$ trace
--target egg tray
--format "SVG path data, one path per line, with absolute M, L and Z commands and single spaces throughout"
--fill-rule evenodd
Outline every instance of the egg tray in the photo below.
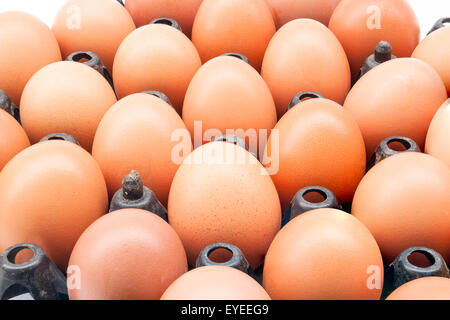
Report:
M 4 110 L 10 114 L 20 123 L 21 123 L 20 119 L 20 115 L 19 108 L 15 105 L 7 94 L 2 90 L 0 90 L 0 109 Z
M 47 256 L 41 248 L 32 244 L 20 244 L 9 248 L 0 255 L 0 299 L 6 300 L 28 293 L 32 296 L 34 300 L 67 300 L 68 296 L 65 276 L 61 272 Z M 16 264 L 15 259 L 19 252 L 28 249 L 33 251 L 33 258 L 22 264 Z

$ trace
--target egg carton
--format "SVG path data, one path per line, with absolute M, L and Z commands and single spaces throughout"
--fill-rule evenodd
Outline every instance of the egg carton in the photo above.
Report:
M 48 257 L 41 248 L 33 244 L 20 244 L 11 247 L 4 251 L 0 256 L 0 298 L 3 300 L 15 299 L 24 300 L 28 300 L 30 297 L 35 300 L 67 300 L 68 296 L 65 276 L 63 274 Z M 32 258 L 25 262 L 20 264 L 16 264 L 15 260 L 18 254 L 24 250 L 31 250 L 33 254 Z

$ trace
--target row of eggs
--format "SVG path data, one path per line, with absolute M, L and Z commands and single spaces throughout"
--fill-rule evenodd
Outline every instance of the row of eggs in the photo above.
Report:
M 87 283 L 106 280 L 96 274 L 103 262 L 110 269 L 131 253 L 130 261 L 138 271 L 139 265 L 129 247 L 145 249 L 146 238 L 138 229 L 147 223 L 131 214 L 107 216 L 90 225 L 107 211 L 109 199 L 121 186 L 123 177 L 131 170 L 138 170 L 144 182 L 168 209 L 171 228 L 161 222 L 149 221 L 149 229 L 163 228 L 172 240 L 156 237 L 166 245 L 153 249 L 156 256 L 171 260 L 160 263 L 173 279 L 181 275 L 207 244 L 220 241 L 233 243 L 241 249 L 254 269 L 261 265 L 266 254 L 265 288 L 272 298 L 379 298 L 381 291 L 365 287 L 366 266 L 390 263 L 407 246 L 422 245 L 435 249 L 448 260 L 450 255 L 449 222 L 449 107 L 444 103 L 447 98 L 446 66 L 440 58 L 447 52 L 441 41 L 450 35 L 448 27 L 434 32 L 417 47 L 419 34 L 416 17 L 405 1 L 377 1 L 383 17 L 383 27 L 375 32 L 367 28 L 367 2 L 344 0 L 334 12 L 328 29 L 316 21 L 305 19 L 292 21 L 281 27 L 284 21 L 262 1 L 203 1 L 193 24 L 192 41 L 177 29 L 157 23 L 136 28 L 127 11 L 115 1 L 70 1 L 60 10 L 52 32 L 39 21 L 23 13 L 0 13 L 1 37 L 6 49 L 0 51 L 0 86 L 19 107 L 23 128 L 8 115 L 2 112 L 2 168 L 7 163 L 0 176 L 0 245 L 3 250 L 16 243 L 29 242 L 41 245 L 62 271 L 70 264 L 86 265 Z M 194 135 L 194 122 L 201 120 L 204 130 L 236 128 L 279 131 L 279 140 L 270 139 L 264 149 L 279 150 L 279 169 L 272 177 L 261 175 L 262 164 L 224 165 L 210 157 L 207 165 L 193 166 L 172 162 L 172 133 L 180 128 Z M 335 211 L 301 217 L 279 233 L 281 216 L 298 190 L 309 185 L 322 185 L 333 191 L 341 204 L 353 201 L 352 216 Z M 395 135 L 408 136 L 435 158 L 421 154 L 398 155 L 379 164 L 365 176 L 366 163 L 382 139 Z M 363 62 L 380 40 L 389 40 L 397 57 L 413 56 L 422 59 L 401 58 L 384 63 L 350 86 Z M 91 50 L 99 55 L 112 75 L 115 91 L 100 73 L 78 62 L 55 62 L 77 50 Z M 253 155 L 234 145 L 215 142 L 196 149 L 184 161 L 201 152 L 219 156 L 217 149 L 231 149 L 245 158 Z M 92 156 L 75 145 L 64 142 L 39 142 L 44 136 L 57 132 L 70 133 Z M 312 99 L 285 111 L 296 93 L 314 90 L 329 99 Z M 116 297 L 126 291 L 92 285 L 84 297 Z M 286 275 L 291 268 L 299 268 L 304 256 L 317 261 L 311 269 L 304 265 L 296 283 Z M 320 282 L 325 265 L 335 272 L 339 262 L 342 272 L 327 284 Z M 132 283 L 148 283 L 134 267 L 125 264 Z M 67 22 L 73 5 L 82 8 L 78 27 Z M 164 100 L 141 92 L 154 89 L 165 93 L 173 108 Z M 250 64 L 233 57 L 216 57 L 226 52 L 237 52 L 247 56 Z M 113 230 L 119 228 L 103 241 L 94 238 L 103 233 L 91 229 Z M 296 256 L 287 259 L 286 251 L 297 244 Z M 145 298 L 159 298 L 164 291 L 162 287 Z M 139 27 L 131 1 L 125 3 Z M 189 23 L 179 19 L 182 28 L 189 34 Z M 137 289 L 127 297 L 141 297 Z M 98 12 L 110 12 L 103 21 Z M 352 13 L 362 18 L 348 20 Z M 143 266 L 153 263 L 143 259 Z M 347 253 L 341 248 L 354 248 Z

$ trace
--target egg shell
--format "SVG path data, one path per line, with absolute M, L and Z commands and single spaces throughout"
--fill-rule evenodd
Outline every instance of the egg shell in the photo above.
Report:
M 22 124 L 30 139 L 31 143 L 36 143 L 49 134 L 58 133 L 64 133 L 72 135 L 80 144 L 84 148 L 90 152 L 97 127 L 106 111 L 117 101 L 114 91 L 104 77 L 94 69 L 81 63 L 64 61 L 54 63 L 43 68 L 34 75 L 27 84 L 22 95 L 20 112 Z
M 127 11 L 117 0 L 69 0 L 60 8 L 53 22 L 52 30 L 55 35 L 61 49 L 64 60 L 71 54 L 78 51 L 91 51 L 98 55 L 107 68 L 111 72 L 115 55 L 118 48 L 125 37 L 135 29 L 133 20 Z
M 410 281 L 398 288 L 392 293 L 388 296 L 386 300 L 450 300 L 450 279 L 441 277 L 425 277 Z
M 230 243 L 240 248 L 252 267 L 257 268 L 263 262 L 264 256 L 273 238 L 280 228 L 281 220 L 281 213 L 279 199 L 273 183 L 265 170 L 255 157 L 241 147 L 227 142 L 212 142 L 195 149 L 184 161 L 176 173 L 170 191 L 168 209 L 169 221 L 182 240 L 186 249 L 190 265 L 194 265 L 199 253 L 208 245 L 221 242 Z
M 119 98 L 135 93 L 152 90 L 160 91 L 166 95 L 180 115 L 185 94 L 192 77 L 201 65 L 201 61 L 198 52 L 190 40 L 182 33 L 176 29 L 167 25 L 155 24 L 140 27 L 127 36 L 118 49 L 114 62 L 113 73 L 114 84 Z
M 327 98 L 342 104 L 350 88 L 350 70 L 346 55 L 341 45 L 332 32 L 319 22 L 309 19 L 296 19 L 286 24 L 278 30 L 270 42 L 264 57 L 261 74 L 271 90 L 276 104 L 279 119 L 285 113 L 292 99 L 299 93 L 309 91 L 317 92 Z
M 352 209 L 352 214 L 367 226 L 377 241 L 387 264 L 391 263 L 400 253 L 408 248 L 418 246 L 430 248 L 441 254 L 450 263 L 450 169 L 446 164 L 426 154 L 408 152 L 395 155 L 383 160 L 370 170 L 362 180 L 355 193 Z
M 12 159 L 15 155 L 24 149 L 30 146 L 29 140 L 25 132 L 18 122 L 10 115 L 4 110 L 0 110 L 0 151 L 1 149 L 0 158 L 0 172 L 8 161 Z
M 11 246 L 21 243 L 32 243 L 41 247 L 49 257 L 62 271 L 66 270 L 71 252 L 78 238 L 89 225 L 106 212 L 108 205 L 108 200 L 106 186 L 101 170 L 90 154 L 80 147 L 70 142 L 62 141 L 45 141 L 25 149 L 13 158 L 3 169 L 0 174 L 0 247 L 1 251 Z
M 438 72 L 445 84 L 448 93 L 450 93 L 450 65 L 446 59 L 450 53 L 450 46 L 446 44 L 450 41 L 450 27 L 444 27 L 433 32 L 421 41 L 412 54 L 413 57 L 424 61 L 430 65 Z
M 182 243 L 173 229 L 163 220 L 151 212 L 138 209 L 123 209 L 108 214 L 99 219 L 86 229 L 77 242 L 70 258 L 69 267 L 71 271 L 68 278 L 69 294 L 71 300 L 158 300 L 171 283 L 187 271 L 186 255 Z
M 266 256 L 263 280 L 265 288 L 273 300 L 376 300 L 380 298 L 383 281 L 383 263 L 380 251 L 376 242 L 368 229 L 354 217 L 342 211 L 334 209 L 317 209 L 305 213 L 290 221 L 278 234 L 272 243 Z
M 291 109 L 282 117 L 275 127 L 268 141 L 264 155 L 263 164 L 272 172 L 271 176 L 278 191 L 282 205 L 282 209 L 286 210 L 290 202 L 297 192 L 304 187 L 317 185 L 325 187 L 335 194 L 340 203 L 350 203 L 357 186 L 365 172 L 365 151 L 364 142 L 359 127 L 349 112 L 333 101 L 319 98 L 302 102 Z
M 145 186 L 151 189 L 156 195 L 163 205 L 167 205 L 167 199 L 171 183 L 177 169 L 183 160 L 181 158 L 178 163 L 174 157 L 177 145 L 181 145 L 187 151 L 179 157 L 186 157 L 192 149 L 191 137 L 182 120 L 173 108 L 163 100 L 149 94 L 141 93 L 131 95 L 117 102 L 105 115 L 101 121 L 95 136 L 92 154 L 100 166 L 107 182 L 110 197 L 122 187 L 122 179 L 133 170 L 137 170 Z M 173 138 L 177 132 L 184 133 L 185 139 L 181 141 Z
M 264 0 L 203 0 L 195 19 L 193 27 L 192 40 L 199 52 L 203 63 L 221 54 L 233 52 L 245 55 L 255 69 L 260 70 L 265 51 L 270 41 L 276 30 L 275 25 L 270 9 L 267 5 Z
M 423 151 L 428 128 L 433 117 L 439 108 L 447 98 L 446 89 L 440 77 L 432 67 L 420 60 L 411 58 L 401 58 L 386 62 L 373 69 L 363 76 L 353 87 L 349 93 L 343 106 L 350 112 L 358 123 L 365 140 L 367 158 L 371 157 L 382 140 L 392 136 L 403 136 L 414 140 Z
M 253 279 L 248 275 L 239 270 L 223 266 L 205 266 L 193 270 L 185 274 L 176 280 L 166 291 L 160 300 L 270 300 L 270 298 L 263 288 Z
M 247 141 L 248 146 L 257 154 L 259 143 L 264 147 L 266 139 L 258 139 L 264 132 L 266 137 L 270 134 L 270 130 L 275 126 L 277 118 L 275 105 L 269 88 L 257 71 L 245 62 L 234 57 L 219 57 L 211 60 L 201 67 L 192 80 L 187 91 L 183 107 L 183 119 L 194 138 L 195 126 L 195 121 L 201 121 L 203 131 L 199 140 L 205 143 L 209 141 L 203 139 L 206 132 L 211 129 L 218 129 L 223 135 L 228 134 L 226 130 L 233 130 L 233 134 Z
M 375 48 L 380 41 L 387 41 L 392 45 L 393 53 L 396 57 L 410 57 L 420 39 L 420 30 L 417 18 L 410 4 L 405 0 L 342 0 L 336 8 L 331 17 L 329 24 L 329 28 L 337 37 L 344 48 L 350 63 L 353 78 L 355 78 L 367 57 L 374 53 Z
M 43 22 L 31 15 L 23 12 L 10 11 L 0 13 L 0 41 L 1 45 L 0 54 L 0 89 L 6 92 L 17 106 L 19 105 L 22 92 L 27 82 L 36 71 L 49 64 L 61 60 L 61 53 L 57 42 L 52 32 Z
M 450 167 L 450 108 L 449 101 L 446 101 L 441 107 L 435 115 L 429 127 L 426 139 L 425 148 L 425 152 L 439 159 L 444 162 Z

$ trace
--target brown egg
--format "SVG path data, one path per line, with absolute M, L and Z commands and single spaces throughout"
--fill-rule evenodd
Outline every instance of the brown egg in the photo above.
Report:
M 4 168 L 0 175 L 0 249 L 2 250 L 19 243 L 32 243 L 41 247 L 55 264 L 62 270 L 66 269 L 70 254 L 79 236 L 90 224 L 106 212 L 108 204 L 106 185 L 100 169 L 92 157 L 80 147 L 72 143 L 63 141 L 46 141 L 27 148 L 12 159 Z
M 386 300 L 450 300 L 450 279 L 441 277 L 424 277 L 408 282 L 394 291 L 394 292 L 389 295 Z
M 27 84 L 22 95 L 20 111 L 22 124 L 30 139 L 31 143 L 35 143 L 49 134 L 62 132 L 72 135 L 86 150 L 91 151 L 93 139 L 98 125 L 106 111 L 117 101 L 114 92 L 109 84 L 101 74 L 93 69 L 83 64 L 74 62 L 58 62 L 47 66 L 37 72 Z
M 354 217 L 342 211 L 334 209 L 318 209 L 302 214 L 287 224 L 278 234 L 271 245 L 266 257 L 264 271 L 264 287 L 272 298 L 278 300 L 371 300 L 380 298 L 383 281 L 383 263 L 380 251 L 375 240 L 367 228 Z
M 200 68 L 192 80 L 187 91 L 183 108 L 183 119 L 195 140 L 194 134 L 195 122 L 201 121 L 202 130 L 197 133 L 203 135 L 197 140 L 207 142 L 211 139 L 204 139 L 208 131 L 219 130 L 222 134 L 238 135 L 241 139 L 246 139 L 251 151 L 258 152 L 258 137 L 265 132 L 266 138 L 277 121 L 276 108 L 270 91 L 263 79 L 250 65 L 243 61 L 234 57 L 218 57 L 208 62 Z M 261 141 L 264 147 L 266 140 Z
M 378 66 L 366 74 L 357 82 L 349 93 L 343 107 L 352 114 L 358 123 L 365 140 L 367 157 L 371 156 L 382 140 L 391 136 L 404 136 L 412 139 L 423 149 L 428 128 L 433 117 L 437 110 L 447 98 L 445 87 L 436 71 L 420 60 L 409 58 L 390 60 Z
M 8 161 L 14 157 L 18 153 L 24 149 L 30 146 L 29 140 L 25 132 L 18 122 L 10 115 L 4 110 L 0 110 L 0 172 Z
M 182 160 L 192 149 L 191 137 L 182 120 L 173 108 L 161 99 L 149 94 L 141 93 L 129 96 L 121 100 L 108 111 L 100 123 L 95 137 L 92 154 L 101 167 L 107 183 L 110 197 L 121 188 L 122 178 L 133 170 L 138 171 L 145 185 L 153 191 L 161 202 L 166 206 L 170 186 L 176 171 Z M 185 149 L 185 153 L 181 155 L 179 161 L 175 156 L 176 148 L 181 145 Z M 176 137 L 177 132 L 187 138 L 179 142 Z
M 167 95 L 177 111 L 181 114 L 184 97 L 190 81 L 201 64 L 200 58 L 194 46 L 186 36 L 173 27 L 160 24 L 154 24 L 139 28 L 130 34 L 122 43 L 118 50 L 114 61 L 113 78 L 117 94 L 121 98 L 134 93 L 151 90 L 160 91 Z
M 197 257 L 203 248 L 213 243 L 223 242 L 232 244 L 240 248 L 253 268 L 257 268 L 262 262 L 265 254 L 273 238 L 280 228 L 281 220 L 281 213 L 278 195 L 272 181 L 263 167 L 252 155 L 243 148 L 227 142 L 212 142 L 196 149 L 186 158 L 178 170 L 173 181 L 170 191 L 168 209 L 169 221 L 182 240 L 186 249 L 189 263 L 194 266 Z
M 283 115 L 292 99 L 297 93 L 309 91 L 318 92 L 327 98 L 342 104 L 350 87 L 350 71 L 346 55 L 338 40 L 325 26 L 318 22 L 308 19 L 299 19 L 290 22 L 283 26 L 272 39 L 267 49 L 264 59 L 261 73 L 270 88 L 277 106 L 278 118 Z
M 281 200 L 283 211 L 287 208 L 294 195 L 301 189 L 308 186 L 324 186 L 333 192 L 341 203 L 350 203 L 355 190 L 365 171 L 365 153 L 364 142 L 358 126 L 349 112 L 333 101 L 319 98 L 302 102 L 287 112 L 276 125 L 266 147 L 264 165 L 269 168 L 274 182 Z
M 256 281 L 246 274 L 239 270 L 223 266 L 205 266 L 193 270 L 185 274 L 176 280 L 166 291 L 160 300 L 270 300 L 269 296 L 266 292 Z
M 195 16 L 203 0 L 126 0 L 125 6 L 132 16 L 137 27 L 140 27 L 149 23 L 155 19 L 160 18 L 170 18 L 176 20 L 180 25 L 184 33 L 189 37 L 190 37 Z
M 444 82 L 448 93 L 450 93 L 450 63 L 448 63 L 447 58 L 450 53 L 450 45 L 447 44 L 450 42 L 450 27 L 445 27 L 431 33 L 424 39 L 419 44 L 412 53 L 412 57 L 420 59 L 426 62 L 434 68 L 439 74 Z
M 330 30 L 336 35 L 344 48 L 349 60 L 353 77 L 356 77 L 366 58 L 372 54 L 375 48 L 380 41 L 388 41 L 391 45 L 393 49 L 393 54 L 397 57 L 409 57 L 419 42 L 420 36 L 420 30 L 417 18 L 408 1 L 404 0 L 342 0 L 335 10 L 330 20 L 329 25 Z
M 125 37 L 135 29 L 133 20 L 125 8 L 116 0 L 68 0 L 59 10 L 54 20 L 52 29 L 60 46 L 64 58 L 77 51 L 90 51 L 97 54 L 111 73 L 116 51 Z
M 203 62 L 205 62 L 224 53 L 235 52 L 245 55 L 255 69 L 260 70 L 265 51 L 268 45 L 270 40 L 275 33 L 276 29 L 270 9 L 264 0 L 204 0 L 199 10 L 195 19 L 192 34 L 192 40 L 199 52 Z
M 450 105 L 447 100 L 441 107 L 435 115 L 432 121 L 428 130 L 425 147 L 425 152 L 443 161 L 450 167 Z
M 49 64 L 61 60 L 61 54 L 56 39 L 48 27 L 42 22 L 36 18 L 24 12 L 2 12 L 0 15 L 0 89 L 6 92 L 17 106 L 19 104 L 22 92 L 27 82 L 36 71 Z
M 300 18 L 307 18 L 316 20 L 327 26 L 334 10 L 341 0 L 316 0 L 312 1 L 308 0 L 265 0 L 271 8 L 276 22 L 277 26 L 280 27 L 292 20 Z
M 181 241 L 172 228 L 163 220 L 150 212 L 138 209 L 123 209 L 108 214 L 99 219 L 86 229 L 77 242 L 70 258 L 68 273 L 68 282 L 70 300 L 158 300 L 171 283 L 187 271 L 186 255 Z
M 356 191 L 352 208 L 352 214 L 366 225 L 371 231 L 378 243 L 386 263 L 390 263 L 405 249 L 415 246 L 422 246 L 433 249 L 441 254 L 446 260 L 450 262 L 450 170 L 444 163 L 428 155 L 408 152 L 395 155 L 382 161 L 370 170 L 362 180 Z

